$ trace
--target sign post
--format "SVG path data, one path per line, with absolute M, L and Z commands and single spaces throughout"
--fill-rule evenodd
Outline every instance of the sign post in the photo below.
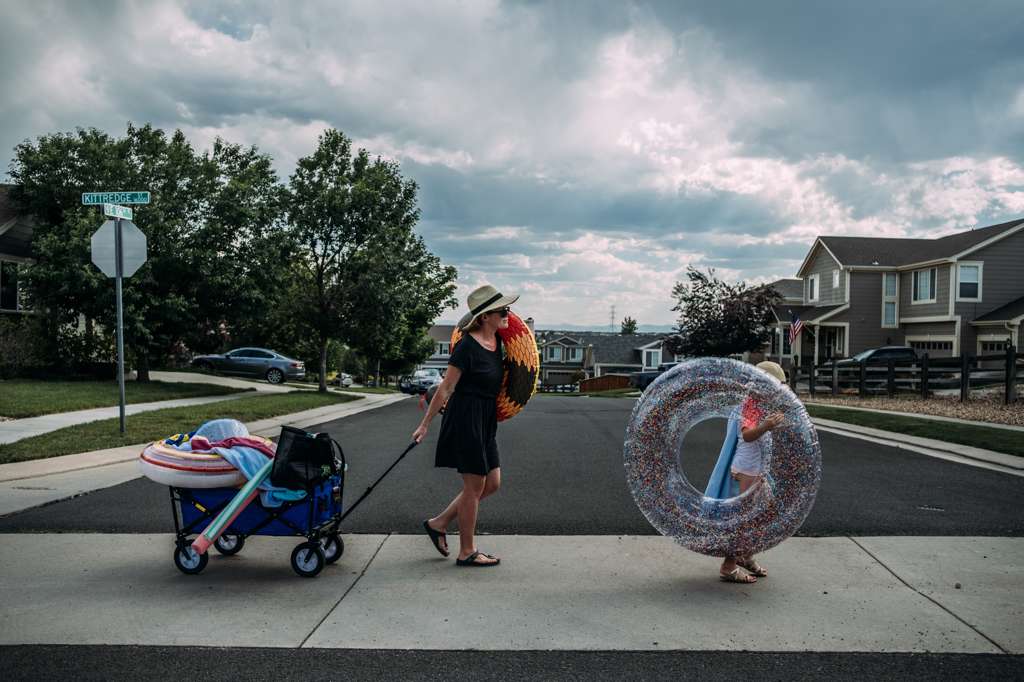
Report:
M 132 275 L 146 260 L 147 241 L 145 236 L 131 221 L 133 214 L 132 209 L 115 204 L 149 204 L 150 192 L 98 192 L 82 194 L 82 205 L 102 205 L 105 215 L 115 219 L 104 222 L 91 238 L 92 260 L 103 273 L 115 279 L 116 317 L 116 327 L 119 398 L 119 425 L 121 434 L 126 433 L 125 404 L 123 310 L 123 279 Z

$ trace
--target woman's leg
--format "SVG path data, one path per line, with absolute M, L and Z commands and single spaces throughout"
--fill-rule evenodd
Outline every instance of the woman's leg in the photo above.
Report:
M 463 493 L 461 490 L 438 516 L 428 520 L 429 525 L 435 530 L 440 531 L 445 531 L 450 524 L 458 518 L 458 507 Z M 500 473 L 500 468 L 494 468 L 487 474 L 483 491 L 478 499 L 482 500 L 497 491 L 500 487 L 501 480 Z
M 460 495 L 457 511 L 459 522 L 460 546 L 459 559 L 466 559 L 476 551 L 475 542 L 475 528 L 480 499 L 486 486 L 486 477 L 474 474 L 463 474 L 464 487 Z M 482 554 L 475 560 L 479 563 L 492 563 L 494 560 Z

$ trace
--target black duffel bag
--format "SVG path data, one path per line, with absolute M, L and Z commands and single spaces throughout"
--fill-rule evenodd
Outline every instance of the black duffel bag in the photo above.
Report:
M 279 437 L 276 453 L 270 477 L 270 481 L 273 485 L 284 488 L 309 491 L 344 467 L 344 456 L 339 444 L 326 433 L 312 434 L 300 429 L 284 426 Z

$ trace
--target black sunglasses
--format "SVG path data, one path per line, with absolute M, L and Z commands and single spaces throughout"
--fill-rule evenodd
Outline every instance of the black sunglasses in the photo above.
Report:
M 510 307 L 505 307 L 494 311 L 492 311 L 497 313 L 503 318 L 508 317 L 510 311 Z

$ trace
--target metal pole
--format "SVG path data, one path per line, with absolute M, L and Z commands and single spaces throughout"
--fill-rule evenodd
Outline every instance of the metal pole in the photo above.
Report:
M 126 431 L 125 416 L 125 391 L 124 366 L 123 317 L 122 284 L 123 274 L 123 253 L 121 223 L 121 218 L 116 218 L 115 223 L 115 263 L 116 275 L 115 282 L 117 326 L 117 348 L 118 362 L 117 367 L 119 391 L 119 417 L 120 433 L 124 435 Z

